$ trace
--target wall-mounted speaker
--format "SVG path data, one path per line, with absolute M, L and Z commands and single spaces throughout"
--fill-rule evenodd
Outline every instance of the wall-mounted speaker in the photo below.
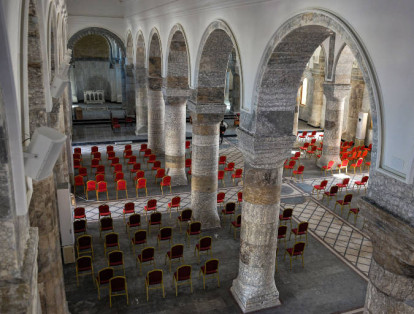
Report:
M 30 143 L 25 153 L 25 174 L 37 181 L 42 180 L 51 175 L 54 166 L 60 154 L 66 139 L 66 135 L 60 133 L 52 128 L 44 127 L 40 127 L 34 132 Z

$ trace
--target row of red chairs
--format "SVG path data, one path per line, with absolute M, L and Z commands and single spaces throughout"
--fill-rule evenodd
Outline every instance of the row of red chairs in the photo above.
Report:
M 317 131 L 307 132 L 309 131 L 303 131 L 300 136 L 298 132 L 298 136 L 299 140 L 303 140 L 305 141 L 309 139 L 314 140 L 312 139 L 316 139 L 317 133 Z M 323 138 L 323 133 L 319 134 L 320 139 L 321 138 Z

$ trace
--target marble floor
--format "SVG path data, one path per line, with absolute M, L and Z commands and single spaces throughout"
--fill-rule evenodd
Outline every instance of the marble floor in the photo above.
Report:
M 372 255 L 372 243 L 363 230 L 363 219 L 358 217 L 355 224 L 353 215 L 348 219 L 348 209 L 341 213 L 339 208 L 334 208 L 334 201 L 322 200 L 321 195 L 312 194 L 312 187 L 323 179 L 328 179 L 328 187 L 341 181 L 345 174 L 328 174 L 322 177 L 320 169 L 316 167 L 314 159 L 301 158 L 300 163 L 305 165 L 305 173 L 303 182 L 291 177 L 289 172 L 284 173 L 281 197 L 281 208 L 293 208 L 294 226 L 303 221 L 309 221 L 309 241 L 305 255 L 305 268 L 301 267 L 299 261 L 294 263 L 293 271 L 289 270 L 289 263 L 280 253 L 277 259 L 278 271 L 275 276 L 276 284 L 279 290 L 282 306 L 263 313 L 359 313 L 364 304 L 368 273 Z M 183 288 L 184 292 L 179 292 L 179 297 L 175 298 L 170 279 L 167 284 L 167 296 L 164 300 L 158 292 L 146 303 L 143 276 L 137 275 L 133 252 L 128 248 L 128 238 L 122 239 L 121 247 L 128 252 L 127 273 L 131 304 L 127 307 L 122 297 L 117 299 L 112 311 L 109 311 L 107 294 L 98 302 L 95 290 L 89 281 L 82 281 L 82 289 L 76 288 L 73 264 L 65 266 L 66 285 L 71 312 L 82 313 L 121 313 L 137 311 L 144 313 L 156 313 L 192 311 L 196 313 L 213 313 L 217 312 L 238 313 L 239 311 L 229 292 L 232 280 L 237 276 L 238 254 L 238 237 L 234 240 L 227 221 L 222 221 L 222 229 L 205 232 L 206 235 L 212 235 L 214 240 L 213 256 L 220 258 L 220 268 L 221 288 L 216 288 L 213 279 L 208 285 L 207 291 L 203 290 L 196 275 L 200 266 L 193 256 L 193 250 L 189 249 L 185 256 L 193 267 L 194 294 L 190 294 L 188 289 Z M 138 212 L 142 214 L 144 205 L 149 198 L 157 198 L 159 211 L 163 213 L 163 221 L 174 228 L 174 243 L 184 242 L 184 238 L 177 229 L 177 213 L 173 212 L 171 216 L 167 213 L 167 204 L 175 194 L 181 197 L 181 208 L 189 207 L 191 202 L 190 185 L 183 187 L 173 187 L 173 194 L 161 195 L 158 187 L 154 183 L 150 188 L 148 197 L 135 198 L 105 201 L 109 205 L 119 233 L 125 233 L 122 220 L 122 210 L 125 202 L 134 202 Z M 104 202 L 98 202 L 93 197 L 87 202 L 81 194 L 77 199 L 77 206 L 85 207 L 88 220 L 88 228 L 94 237 L 94 243 L 101 251 L 102 242 L 99 238 L 98 225 L 98 206 Z M 226 138 L 220 149 L 220 155 L 227 155 L 227 161 L 234 161 L 237 167 L 243 168 L 243 156 L 237 147 L 237 138 Z M 236 200 L 237 192 L 242 190 L 242 184 L 238 182 L 234 184 L 227 178 L 225 187 L 219 182 L 219 190 L 226 193 L 226 202 Z M 351 185 L 351 189 L 339 193 L 337 199 L 341 199 L 347 192 L 354 193 L 352 207 L 356 206 L 357 196 L 363 191 L 358 191 Z M 104 266 L 104 259 L 100 257 L 94 262 L 96 271 Z M 349 176 L 352 182 L 361 178 L 366 172 L 354 174 L 350 172 Z M 91 145 L 82 145 L 83 154 L 87 160 Z M 122 153 L 123 145 L 116 145 L 117 155 Z M 163 265 L 163 252 L 159 257 L 158 265 Z M 102 153 L 106 145 L 98 145 Z M 137 149 L 139 144 L 134 142 L 133 149 Z M 293 246 L 293 238 L 286 245 Z M 134 196 L 136 191 L 132 190 L 130 195 Z M 280 243 L 281 248 L 283 253 L 284 244 Z

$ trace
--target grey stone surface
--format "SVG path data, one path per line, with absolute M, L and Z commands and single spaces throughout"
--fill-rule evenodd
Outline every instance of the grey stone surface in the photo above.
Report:
M 312 73 L 314 80 L 313 94 L 312 103 L 312 108 L 308 122 L 311 126 L 318 127 L 321 125 L 321 120 L 323 101 L 323 84 L 325 81 L 324 62 L 324 58 L 320 58 L 319 64 L 314 64 L 314 68 L 312 69 Z

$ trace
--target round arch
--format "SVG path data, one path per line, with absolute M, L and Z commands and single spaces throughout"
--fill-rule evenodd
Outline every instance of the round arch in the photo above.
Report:
M 126 38 L 127 38 L 126 43 L 126 56 L 127 64 L 132 65 L 134 62 L 134 44 L 132 35 L 131 31 L 128 31 Z
M 352 52 L 359 65 L 369 92 L 374 132 L 372 159 L 377 168 L 380 164 L 381 142 L 381 116 L 382 98 L 375 70 L 368 54 L 361 41 L 350 27 L 342 20 L 331 12 L 318 9 L 309 9 L 294 16 L 285 22 L 273 35 L 264 51 L 255 80 L 252 101 L 252 116 L 248 119 L 242 117 L 241 128 L 259 137 L 263 136 L 288 135 L 292 130 L 294 106 L 301 76 L 306 65 L 316 48 L 328 37 L 335 33 L 340 36 Z M 287 117 L 291 124 L 283 122 Z
M 137 32 L 135 44 L 136 49 L 135 54 L 135 64 L 137 67 L 144 68 L 146 67 L 146 49 L 145 38 L 141 29 Z
M 151 31 L 148 40 L 146 59 L 146 63 L 145 67 L 148 69 L 150 68 L 149 61 L 152 56 L 155 57 L 159 57 L 161 62 L 160 67 L 160 71 L 161 73 L 159 74 L 161 77 L 163 66 L 163 52 L 161 40 L 161 37 L 158 29 L 154 27 Z M 153 40 L 157 40 L 158 49 L 153 45 L 157 43 L 155 41 L 153 44 Z M 157 36 L 157 39 L 154 38 L 154 36 Z M 153 48 L 153 50 L 150 49 Z

